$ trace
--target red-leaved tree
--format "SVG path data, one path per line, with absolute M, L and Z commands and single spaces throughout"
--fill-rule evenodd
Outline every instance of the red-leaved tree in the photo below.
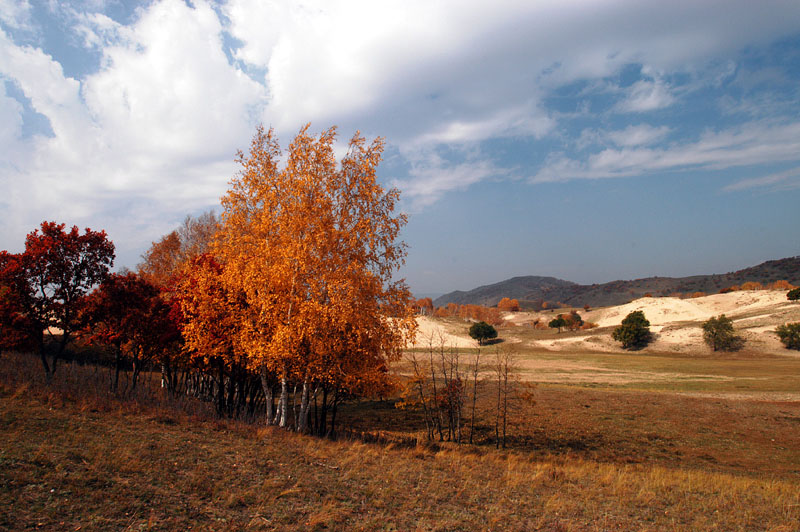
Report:
M 21 338 L 38 347 L 45 373 L 48 381 L 56 370 L 57 361 L 61 358 L 67 345 L 80 327 L 80 310 L 87 292 L 105 279 L 114 260 L 114 246 L 104 231 L 93 231 L 87 228 L 82 234 L 76 226 L 65 232 L 65 224 L 44 221 L 40 227 L 27 235 L 24 252 L 20 254 L 3 253 L 0 284 L 7 290 L 2 300 L 2 312 L 3 326 L 23 333 Z M 48 363 L 44 337 L 45 333 L 60 337 L 51 359 Z
M 172 351 L 177 350 L 176 344 L 181 336 L 171 305 L 163 299 L 157 287 L 139 275 L 132 272 L 109 275 L 98 289 L 87 296 L 84 313 L 89 343 L 111 346 L 115 356 L 115 376 L 112 389 L 117 390 L 120 370 L 126 362 L 132 366 L 134 388 L 143 365 L 150 362 L 161 362 L 163 370 L 169 367 Z

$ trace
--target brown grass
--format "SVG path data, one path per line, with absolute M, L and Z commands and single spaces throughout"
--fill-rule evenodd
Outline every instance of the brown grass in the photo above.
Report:
M 68 389 L 23 382 L 8 373 L 9 358 L 3 356 L 0 383 L 0 529 L 15 530 L 547 530 L 580 531 L 623 530 L 796 530 L 800 517 L 800 469 L 797 456 L 800 410 L 797 404 L 768 404 L 690 398 L 680 401 L 646 392 L 539 387 L 534 413 L 517 430 L 531 439 L 520 438 L 514 451 L 496 451 L 485 446 L 371 444 L 355 441 L 332 442 L 237 422 L 224 421 L 155 399 L 144 400 L 69 393 Z M 372 427 L 383 427 L 388 434 L 410 432 L 415 412 L 395 410 L 388 402 L 350 405 L 342 419 L 358 429 L 357 416 Z

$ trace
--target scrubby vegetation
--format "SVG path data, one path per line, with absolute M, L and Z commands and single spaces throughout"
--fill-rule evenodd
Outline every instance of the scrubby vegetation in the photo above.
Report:
M 743 338 L 735 333 L 733 326 L 733 321 L 723 314 L 719 316 L 710 318 L 702 324 L 704 342 L 715 351 L 721 350 L 726 351 L 733 351 L 741 348 L 744 343 Z
M 623 348 L 628 349 L 639 349 L 647 345 L 651 339 L 651 333 L 649 329 L 650 324 L 642 311 L 632 311 L 623 319 L 621 325 L 612 332 L 613 339 L 621 343 Z
M 779 337 L 782 343 L 789 349 L 793 349 L 800 350 L 800 323 L 790 323 L 776 327 L 776 333 Z
M 479 345 L 483 345 L 486 340 L 497 338 L 497 330 L 491 325 L 485 322 L 481 321 L 476 323 L 475 323 L 469 328 L 468 333 L 470 337 L 478 341 Z

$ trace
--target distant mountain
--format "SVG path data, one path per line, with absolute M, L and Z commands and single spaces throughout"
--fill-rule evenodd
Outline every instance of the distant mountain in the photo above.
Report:
M 722 289 L 747 282 L 770 283 L 779 280 L 785 280 L 795 285 L 800 285 L 800 256 L 768 261 L 753 267 L 724 274 L 702 275 L 678 278 L 654 277 L 632 280 L 620 280 L 602 284 L 582 285 L 552 277 L 528 276 L 518 277 L 466 291 L 455 291 L 441 296 L 434 301 L 435 306 L 444 306 L 449 303 L 495 306 L 503 297 L 518 299 L 523 306 L 537 308 L 545 301 L 550 305 L 558 303 L 576 307 L 589 305 L 593 307 L 624 304 L 648 293 L 654 296 L 666 296 L 684 293 L 705 292 L 709 294 L 717 293 Z
M 467 304 L 478 304 L 488 306 L 494 306 L 504 297 L 515 298 L 519 300 L 532 300 L 543 299 L 545 294 L 564 293 L 570 289 L 578 288 L 582 285 L 552 277 L 528 276 L 510 278 L 501 282 L 479 287 L 469 291 L 455 291 L 441 296 L 434 301 L 434 306 L 444 306 L 448 303 Z

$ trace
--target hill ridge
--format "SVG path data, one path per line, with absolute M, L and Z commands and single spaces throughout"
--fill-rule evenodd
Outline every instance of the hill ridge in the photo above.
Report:
M 561 303 L 570 306 L 604 306 L 624 304 L 647 294 L 662 296 L 699 292 L 717 293 L 722 289 L 748 282 L 770 283 L 779 280 L 785 280 L 795 285 L 800 285 L 800 255 L 786 258 L 769 260 L 755 266 L 721 274 L 696 275 L 684 277 L 665 277 L 655 276 L 630 280 L 617 280 L 599 284 L 584 285 L 550 276 L 517 276 L 498 282 L 480 286 L 471 290 L 458 290 L 442 295 L 433 302 L 437 306 L 444 306 L 449 303 L 494 306 L 504 297 L 518 299 L 523 305 L 535 308 L 545 302 L 552 304 Z

